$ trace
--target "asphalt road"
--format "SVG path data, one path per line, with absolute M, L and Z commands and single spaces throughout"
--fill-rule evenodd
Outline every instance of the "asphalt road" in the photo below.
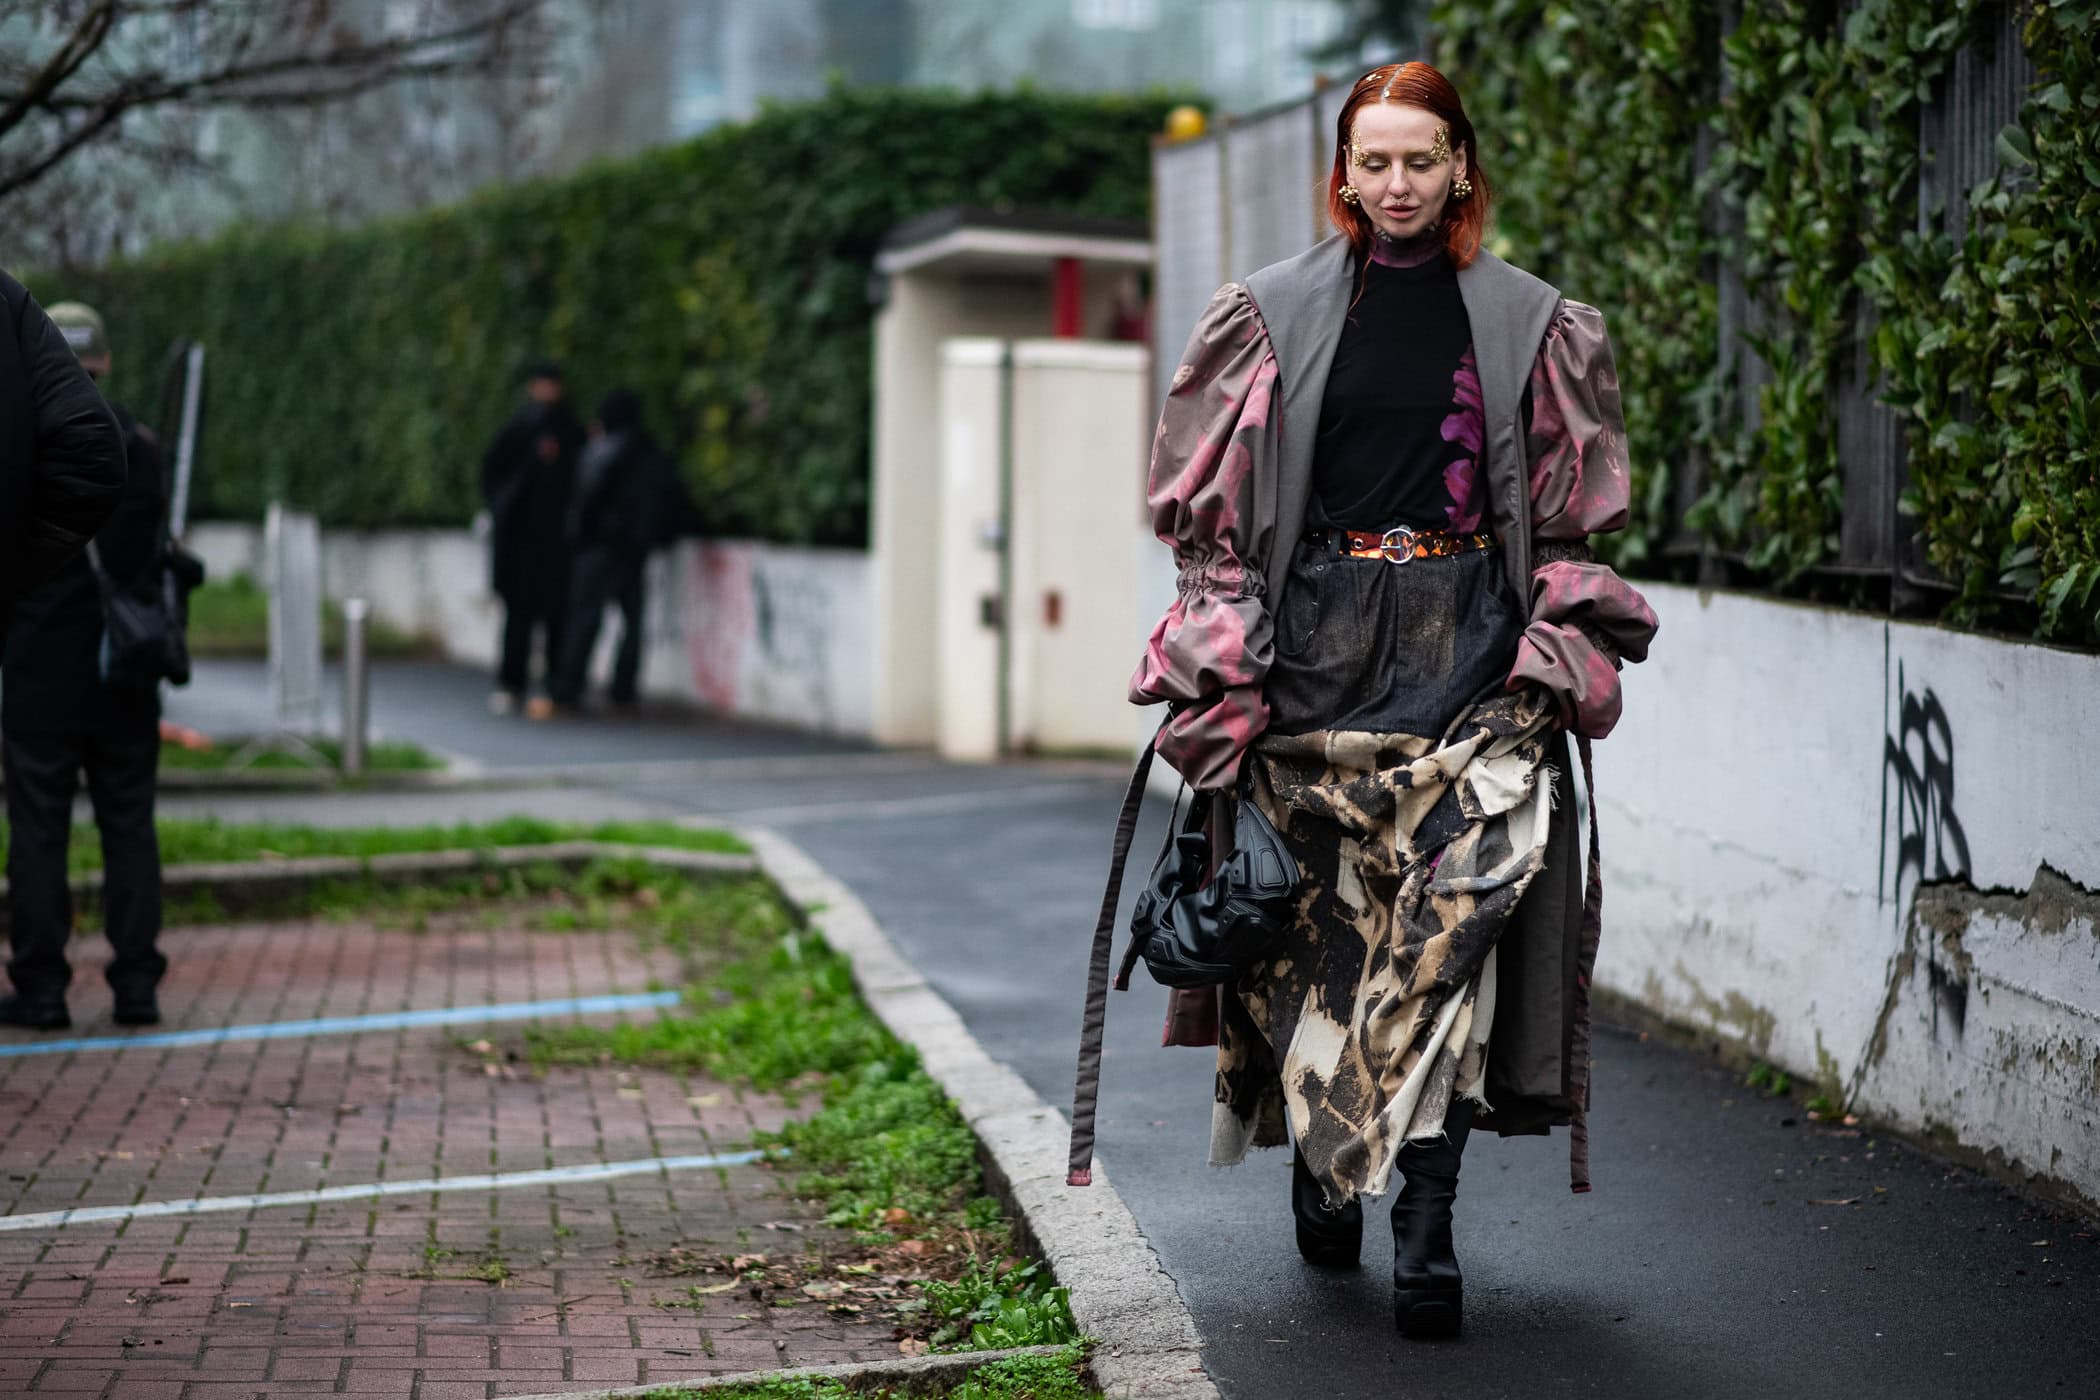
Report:
M 1291 1245 L 1286 1155 L 1262 1152 L 1231 1171 L 1205 1166 L 1212 1070 L 1206 1052 L 1158 1048 L 1164 993 L 1147 983 L 1112 1000 L 1100 1126 L 1101 1150 L 1137 1219 L 1196 1315 L 1208 1367 L 1227 1397 L 1528 1397 L 1557 1393 L 1647 1397 L 2100 1396 L 2100 1226 L 2041 1209 L 1991 1182 L 1884 1136 L 1808 1123 L 1795 1102 L 1761 1098 L 1699 1047 L 1606 1024 L 1596 1042 L 1591 1195 L 1569 1194 L 1565 1139 L 1473 1139 L 1461 1188 L 1457 1236 L 1469 1290 L 1466 1335 L 1452 1344 L 1406 1344 L 1390 1326 L 1387 1243 L 1374 1202 L 1362 1269 L 1338 1274 L 1308 1270 Z M 438 666 L 381 668 L 374 710 L 383 729 L 497 765 L 656 760 L 675 767 L 618 774 L 589 790 L 515 793 L 516 810 L 717 814 L 779 827 L 855 890 L 987 1046 L 1055 1105 L 1069 1104 L 1084 960 L 1122 777 L 1096 765 L 963 767 L 789 735 L 668 719 L 535 725 L 485 715 L 480 677 Z M 253 684 L 227 670 L 170 712 L 208 726 L 225 706 L 205 702 Z M 340 819 L 342 798 L 307 798 L 283 810 Z M 453 818 L 436 796 L 417 800 L 416 821 Z

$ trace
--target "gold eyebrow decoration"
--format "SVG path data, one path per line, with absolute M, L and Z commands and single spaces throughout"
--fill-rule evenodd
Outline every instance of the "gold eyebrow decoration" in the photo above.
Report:
M 1366 164 L 1367 154 L 1352 133 L 1349 143 L 1348 150 L 1350 164 L 1360 167 Z
M 1433 162 L 1441 164 L 1450 160 L 1452 152 L 1449 140 L 1449 124 L 1438 124 L 1428 155 Z

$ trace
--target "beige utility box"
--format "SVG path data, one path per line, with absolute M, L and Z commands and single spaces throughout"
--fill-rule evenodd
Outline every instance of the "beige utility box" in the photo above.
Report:
M 963 210 L 908 225 L 892 235 L 877 263 L 872 536 L 874 733 L 881 742 L 932 747 L 950 757 L 988 760 L 1016 752 L 1128 752 L 1134 724 L 1123 692 L 1144 632 L 1137 601 L 1143 555 L 1160 549 L 1144 522 L 1143 487 L 1150 433 L 1149 352 L 1141 342 L 1109 339 L 1144 323 L 1136 291 L 1151 250 L 1136 226 Z

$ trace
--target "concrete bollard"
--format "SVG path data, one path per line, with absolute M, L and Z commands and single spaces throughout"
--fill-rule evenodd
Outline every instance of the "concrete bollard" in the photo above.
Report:
M 368 603 L 363 598 L 349 598 L 343 604 L 344 631 L 341 771 L 344 776 L 357 777 L 364 771 L 367 755 L 369 684 L 366 629 L 369 610 Z

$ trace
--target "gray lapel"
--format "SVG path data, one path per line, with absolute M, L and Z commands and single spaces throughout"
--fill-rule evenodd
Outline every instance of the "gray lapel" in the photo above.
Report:
M 1348 241 L 1338 233 L 1295 258 L 1269 266 L 1247 278 L 1246 285 L 1265 323 L 1278 364 L 1282 400 L 1276 529 L 1266 571 L 1270 610 L 1274 609 L 1305 519 L 1309 498 L 1318 421 L 1328 373 L 1354 286 L 1354 263 Z
M 1484 250 L 1456 277 L 1469 320 L 1482 392 L 1491 517 L 1503 547 L 1506 570 L 1517 600 L 1529 600 L 1531 515 L 1523 423 L 1523 397 L 1538 350 L 1561 298 L 1555 288 Z

